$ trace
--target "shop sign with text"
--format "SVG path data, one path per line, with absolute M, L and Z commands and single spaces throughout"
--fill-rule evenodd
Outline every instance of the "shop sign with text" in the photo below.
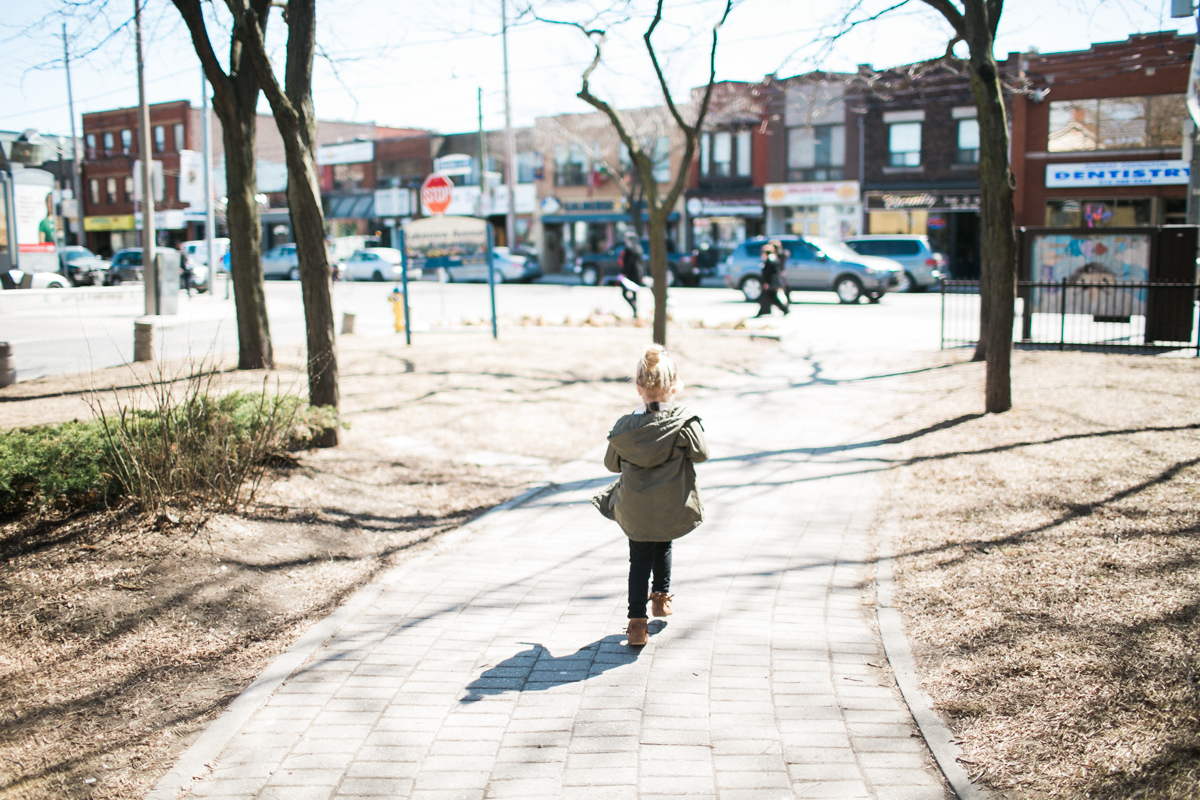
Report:
M 834 204 L 843 205 L 851 205 L 859 203 L 860 189 L 859 181 L 829 181 L 822 182 L 787 183 L 767 184 L 764 188 L 764 202 L 766 206 L 804 206 Z
M 980 196 L 977 192 L 965 193 L 923 192 L 883 193 L 866 194 L 866 206 L 868 211 L 910 211 L 908 210 L 947 212 L 978 212 L 980 208 Z
M 1046 188 L 1069 188 L 1168 185 L 1185 185 L 1189 183 L 1190 164 L 1182 160 L 1165 160 L 1161 161 L 1110 162 L 1100 163 L 1048 164 L 1046 170 Z

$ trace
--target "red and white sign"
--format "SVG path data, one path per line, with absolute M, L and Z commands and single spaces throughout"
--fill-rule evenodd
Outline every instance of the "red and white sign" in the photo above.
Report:
M 421 200 L 424 211 L 430 215 L 443 215 L 451 204 L 453 185 L 450 179 L 441 175 L 435 174 L 427 177 L 421 188 Z

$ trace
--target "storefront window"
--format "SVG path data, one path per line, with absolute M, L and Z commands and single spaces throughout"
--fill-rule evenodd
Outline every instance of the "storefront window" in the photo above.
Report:
M 786 232 L 799 235 L 820 236 L 837 239 L 857 235 L 859 231 L 859 212 L 857 206 L 825 204 L 826 205 L 796 206 L 785 208 Z
M 1148 226 L 1154 224 L 1153 201 L 1149 198 L 1101 198 L 1095 199 L 1047 200 L 1045 218 L 1047 227 L 1082 227 L 1091 228 Z
M 904 122 L 889 125 L 889 164 L 894 167 L 916 167 L 921 165 L 921 122 Z
M 1067 152 L 1178 147 L 1182 139 L 1182 124 L 1187 112 L 1183 94 L 1168 94 L 1151 96 L 1051 101 L 1048 147 L 1049 152 Z

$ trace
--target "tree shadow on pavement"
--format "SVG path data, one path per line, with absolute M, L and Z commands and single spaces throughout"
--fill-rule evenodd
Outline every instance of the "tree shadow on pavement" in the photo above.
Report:
M 459 699 L 461 703 L 476 702 L 485 698 L 510 692 L 541 691 L 590 679 L 616 668 L 633 663 L 639 658 L 642 648 L 632 648 L 621 643 L 625 638 L 624 634 L 614 634 L 586 645 L 569 655 L 555 656 L 542 644 L 528 642 L 528 648 L 487 669 L 477 678 L 467 685 L 467 694 Z M 651 636 L 666 628 L 666 621 L 654 620 L 649 626 Z

